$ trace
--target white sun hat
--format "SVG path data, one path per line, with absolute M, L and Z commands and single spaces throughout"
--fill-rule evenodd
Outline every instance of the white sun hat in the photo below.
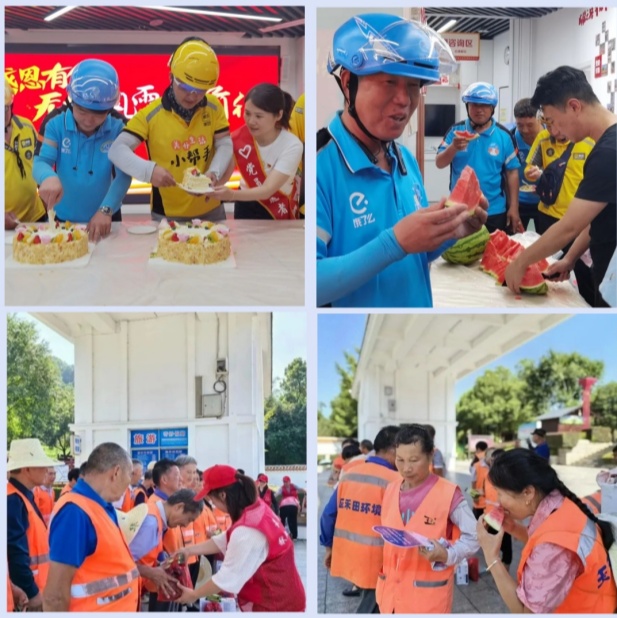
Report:
M 8 456 L 7 471 L 17 470 L 17 469 L 33 467 L 33 468 L 48 467 L 62 465 L 62 462 L 53 460 L 46 455 L 39 440 L 34 438 L 24 439 L 13 440 L 10 445 Z
M 122 531 L 128 546 L 130 544 L 137 534 L 144 522 L 148 514 L 148 506 L 144 503 L 135 507 L 128 512 L 124 512 L 116 510 L 119 526 Z
M 199 562 L 200 566 L 198 576 L 195 587 L 195 590 L 199 588 L 212 578 L 212 569 L 211 565 L 206 556 L 202 555 Z

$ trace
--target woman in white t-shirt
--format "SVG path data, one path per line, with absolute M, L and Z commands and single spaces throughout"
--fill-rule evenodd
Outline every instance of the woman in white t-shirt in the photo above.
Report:
M 298 168 L 302 158 L 303 146 L 301 141 L 288 130 L 293 101 L 291 96 L 273 84 L 263 83 L 252 88 L 246 96 L 244 110 L 245 125 L 232 134 L 235 162 L 242 177 L 240 189 L 233 191 L 223 186 L 215 187 L 215 196 L 222 201 L 235 202 L 234 217 L 238 219 L 298 219 L 300 183 Z M 233 162 L 226 174 L 226 179 L 230 176 L 233 169 Z
M 281 523 L 268 504 L 259 498 L 254 480 L 227 465 L 216 465 L 203 472 L 203 490 L 196 496 L 195 501 L 206 497 L 218 508 L 231 516 L 232 525 L 225 533 L 214 536 L 209 541 L 186 547 L 180 552 L 187 556 L 194 555 L 224 553 L 224 559 L 220 570 L 206 583 L 194 590 L 180 586 L 183 595 L 176 601 L 181 604 L 192 604 L 198 599 L 222 592 L 236 594 L 241 611 L 277 612 L 300 612 L 305 610 L 306 602 L 304 587 L 295 564 L 293 543 Z

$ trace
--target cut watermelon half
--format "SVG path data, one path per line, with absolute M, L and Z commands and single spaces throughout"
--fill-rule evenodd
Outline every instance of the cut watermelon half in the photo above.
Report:
M 466 166 L 463 170 L 452 191 L 445 203 L 446 207 L 463 204 L 467 207 L 469 216 L 473 215 L 476 208 L 479 204 L 482 193 L 476 173 L 470 166 Z
M 480 135 L 481 134 L 475 132 L 471 132 L 466 130 L 460 131 L 454 131 L 455 136 L 461 138 L 471 141 L 479 137 Z
M 501 530 L 505 516 L 505 512 L 502 506 L 497 506 L 492 508 L 489 512 L 484 515 L 484 522 L 488 525 L 487 529 L 489 533 L 496 534 Z

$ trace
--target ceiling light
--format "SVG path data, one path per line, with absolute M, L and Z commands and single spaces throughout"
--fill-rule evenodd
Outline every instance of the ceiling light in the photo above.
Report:
M 65 14 L 74 9 L 78 8 L 80 7 L 74 6 L 66 6 L 50 14 L 46 17 L 45 16 L 44 21 L 49 22 Z
M 235 13 L 230 13 L 206 10 L 175 7 L 149 6 L 145 6 L 146 9 L 181 13 L 206 15 L 238 19 L 242 19 L 264 21 L 273 22 L 277 23 L 282 21 L 282 18 L 259 16 L 250 15 Z
M 445 32 L 449 30 L 457 23 L 457 19 L 451 19 L 443 25 L 438 29 L 437 28 L 437 33 L 441 33 Z

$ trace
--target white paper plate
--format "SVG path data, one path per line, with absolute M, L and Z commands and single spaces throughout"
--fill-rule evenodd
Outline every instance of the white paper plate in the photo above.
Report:
M 157 226 L 153 225 L 135 225 L 127 228 L 128 233 L 138 235 L 144 235 L 154 233 L 158 230 Z
M 199 196 L 214 193 L 214 189 L 210 188 L 206 190 L 201 192 L 197 192 L 191 189 L 186 188 L 186 187 L 179 183 L 177 183 L 177 186 L 184 190 L 186 192 L 192 195 Z

